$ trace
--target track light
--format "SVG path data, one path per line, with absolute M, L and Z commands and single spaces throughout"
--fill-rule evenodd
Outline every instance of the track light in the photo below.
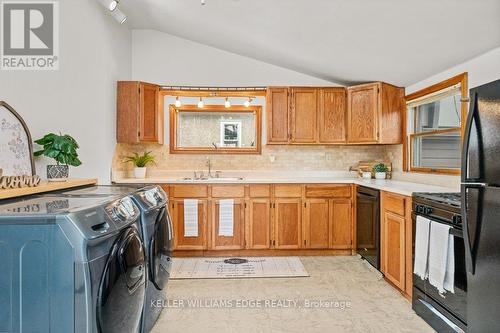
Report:
M 113 10 L 111 14 L 115 20 L 121 24 L 123 24 L 127 19 L 127 17 L 123 12 L 116 8 L 117 9 Z
M 224 104 L 225 108 L 230 108 L 231 106 L 231 104 L 228 97 L 226 97 L 225 100 Z
M 204 103 L 202 99 L 202 97 L 200 97 L 198 104 L 197 103 L 198 108 L 202 108 L 204 107 Z
M 116 0 L 114 0 L 110 2 L 108 6 L 108 8 L 110 11 L 114 11 L 116 8 L 118 4 L 118 1 Z
M 252 101 L 252 98 L 249 97 L 247 101 L 244 102 L 244 106 L 247 107 L 249 107 Z
M 175 106 L 177 107 L 181 107 L 182 104 L 178 96 L 176 97 Z

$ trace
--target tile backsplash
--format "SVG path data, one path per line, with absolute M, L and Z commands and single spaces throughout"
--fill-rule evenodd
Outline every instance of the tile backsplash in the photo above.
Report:
M 402 158 L 396 154 L 397 146 L 372 145 L 358 146 L 295 146 L 287 145 L 279 146 L 263 145 L 261 155 L 188 154 L 169 154 L 169 147 L 155 144 L 117 144 L 113 161 L 113 171 L 125 171 L 133 169 L 131 163 L 125 164 L 121 162 L 124 156 L 136 152 L 151 151 L 157 158 L 157 165 L 150 168 L 162 170 L 204 170 L 207 157 L 211 159 L 214 170 L 251 170 L 262 171 L 267 170 L 272 171 L 281 170 L 320 171 L 329 170 L 347 171 L 349 167 L 361 160 L 372 160 L 376 159 L 395 160 Z M 396 171 L 401 167 L 395 166 Z

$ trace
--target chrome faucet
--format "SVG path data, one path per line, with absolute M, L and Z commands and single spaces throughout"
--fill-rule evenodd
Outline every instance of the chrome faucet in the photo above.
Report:
M 209 157 L 207 157 L 206 166 L 207 164 L 208 170 L 208 176 L 209 178 L 213 178 L 213 176 L 211 172 L 211 170 L 212 166 L 211 161 Z

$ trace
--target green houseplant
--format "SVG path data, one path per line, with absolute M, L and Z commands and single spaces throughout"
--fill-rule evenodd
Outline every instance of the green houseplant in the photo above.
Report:
M 47 179 L 50 181 L 66 181 L 68 177 L 70 165 L 76 167 L 82 164 L 78 157 L 77 149 L 79 148 L 77 141 L 69 135 L 58 135 L 53 133 L 49 133 L 39 139 L 34 141 L 37 144 L 43 146 L 43 149 L 34 152 L 34 156 L 44 156 L 52 158 L 56 161 L 56 165 L 47 165 Z
M 375 165 L 374 165 L 372 170 L 375 174 L 375 178 L 378 179 L 384 179 L 386 178 L 386 174 L 389 170 L 387 166 L 383 163 L 379 163 Z
M 124 160 L 125 163 L 130 162 L 134 163 L 134 177 L 137 178 L 142 178 L 140 179 L 146 178 L 146 172 L 148 164 L 155 164 L 155 157 L 150 150 L 149 152 L 144 152 L 142 155 L 136 152 L 133 153 L 133 155 L 126 156 Z

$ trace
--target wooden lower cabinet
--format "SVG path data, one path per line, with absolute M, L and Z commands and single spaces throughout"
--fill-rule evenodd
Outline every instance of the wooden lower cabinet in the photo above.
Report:
M 331 230 L 331 239 L 330 248 L 335 249 L 352 249 L 352 201 L 348 199 L 331 199 L 331 216 L 332 214 L 331 223 L 332 223 Z
M 280 198 L 275 200 L 274 209 L 275 207 L 274 224 L 274 237 L 273 244 L 275 249 L 299 249 L 301 246 L 301 238 L 302 202 L 300 198 Z
M 207 249 L 207 228 L 208 206 L 208 200 L 199 200 L 198 207 L 198 237 L 186 237 L 184 231 L 184 199 L 171 199 L 170 202 L 171 213 L 173 221 L 174 237 L 174 244 L 173 246 L 174 250 L 203 250 Z
M 258 198 L 256 199 L 250 199 L 247 208 L 247 218 L 248 224 L 247 231 L 248 229 L 246 248 L 249 249 L 269 249 L 271 246 L 271 200 L 268 198 Z
M 219 200 L 212 200 L 211 203 L 212 220 L 211 227 L 211 243 L 210 249 L 217 250 L 236 250 L 245 248 L 245 203 L 243 199 L 234 199 L 233 214 L 233 236 L 225 236 L 219 235 L 219 225 L 220 207 Z
M 305 202 L 304 209 L 304 217 L 303 221 L 304 231 L 304 239 L 303 243 L 304 247 L 314 249 L 327 249 L 330 245 L 331 209 L 330 200 L 318 198 L 319 199 L 310 199 Z
M 381 270 L 385 277 L 390 282 L 408 297 L 411 298 L 412 292 L 412 228 L 411 205 L 411 198 L 404 196 L 386 192 L 381 192 Z

